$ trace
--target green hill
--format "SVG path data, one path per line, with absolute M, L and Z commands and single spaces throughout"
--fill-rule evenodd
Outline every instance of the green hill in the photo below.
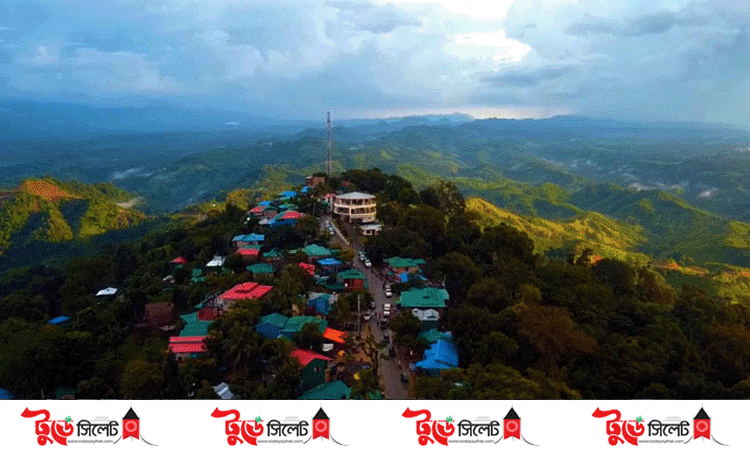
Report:
M 147 218 L 142 212 L 128 207 L 123 203 L 133 200 L 133 196 L 109 184 L 88 185 L 76 182 L 63 182 L 47 177 L 39 179 L 26 179 L 13 191 L 8 192 L 0 208 L 0 255 L 13 247 L 20 247 L 35 242 L 59 243 L 101 235 L 110 231 L 125 229 L 139 224 Z
M 534 240 L 536 250 L 542 253 L 551 249 L 565 248 L 573 250 L 580 250 L 585 247 L 592 248 L 597 256 L 644 264 L 650 260 L 649 256 L 634 250 L 646 240 L 642 227 L 627 224 L 610 218 L 598 213 L 588 212 L 575 219 L 551 221 L 537 217 L 525 217 L 500 209 L 480 198 L 469 198 L 466 203 L 467 211 L 476 213 L 479 217 L 478 223 L 483 227 L 490 226 L 503 222 L 525 232 Z

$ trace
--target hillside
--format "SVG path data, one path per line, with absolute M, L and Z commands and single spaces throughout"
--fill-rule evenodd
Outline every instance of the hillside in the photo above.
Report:
M 470 198 L 466 200 L 467 211 L 476 213 L 480 218 L 478 222 L 482 227 L 491 226 L 503 222 L 527 233 L 534 241 L 536 250 L 541 253 L 551 249 L 561 249 L 580 250 L 587 247 L 592 248 L 597 256 L 644 264 L 650 260 L 649 256 L 633 250 L 646 241 L 642 228 L 615 220 L 598 213 L 589 212 L 576 219 L 552 221 L 536 217 L 525 217 L 500 209 L 480 198 Z
M 131 195 L 108 184 L 89 185 L 76 182 L 63 182 L 47 177 L 39 179 L 26 179 L 14 190 L 6 193 L 4 201 L 0 206 L 0 255 L 12 248 L 19 248 L 36 242 L 57 243 L 98 236 L 110 231 L 130 228 L 145 221 L 146 216 L 138 210 L 119 206 L 118 202 L 125 202 L 131 199 Z

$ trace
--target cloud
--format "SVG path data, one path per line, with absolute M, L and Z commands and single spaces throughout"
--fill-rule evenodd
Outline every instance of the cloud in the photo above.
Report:
M 571 71 L 574 68 L 570 66 L 560 66 L 558 67 L 550 66 L 534 70 L 530 69 L 524 70 L 514 70 L 482 78 L 483 82 L 498 86 L 509 86 L 521 88 L 538 86 L 541 82 L 554 80 L 563 76 Z
M 709 17 L 688 15 L 683 17 L 669 11 L 662 11 L 627 19 L 618 20 L 594 17 L 586 14 L 583 20 L 568 25 L 565 29 L 565 34 L 580 36 L 587 36 L 593 34 L 611 34 L 617 36 L 641 36 L 653 34 L 663 34 L 678 26 L 695 26 L 708 25 L 710 21 Z
M 364 3 L 358 3 L 346 1 L 340 1 L 336 2 L 328 2 L 325 4 L 338 10 L 338 20 L 349 24 L 356 29 L 378 34 L 381 33 L 388 33 L 399 27 L 408 26 L 418 27 L 422 25 L 421 21 L 413 17 L 405 11 L 401 10 L 392 4 L 379 5 Z
M 330 107 L 338 117 L 400 111 L 453 111 L 470 108 L 478 116 L 513 110 L 530 114 L 561 111 L 656 119 L 723 120 L 750 125 L 750 114 L 744 101 L 750 88 L 750 46 L 745 30 L 750 30 L 750 6 L 739 0 L 670 0 L 586 2 L 563 0 L 295 0 L 108 0 L 6 0 L 0 3 L 0 95 L 125 105 L 138 99 L 153 99 L 281 117 L 316 118 Z

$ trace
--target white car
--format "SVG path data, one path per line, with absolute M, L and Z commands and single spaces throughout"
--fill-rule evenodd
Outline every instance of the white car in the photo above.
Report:
M 372 266 L 372 264 L 370 260 L 369 259 L 365 259 L 364 264 L 367 268 L 371 268 Z
M 391 290 L 386 288 L 385 293 L 386 298 L 391 298 L 392 296 L 393 295 Z
M 386 312 L 390 312 L 391 308 L 391 304 L 387 303 L 384 303 L 383 306 L 383 311 Z
M 369 321 L 371 317 L 371 314 L 369 313 L 365 313 L 362 315 L 362 319 L 365 321 Z
M 382 315 L 384 319 L 389 317 L 391 313 L 390 314 L 390 310 L 384 310 Z

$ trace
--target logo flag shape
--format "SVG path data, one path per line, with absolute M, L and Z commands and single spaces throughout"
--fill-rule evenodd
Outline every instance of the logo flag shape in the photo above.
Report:
M 330 438 L 330 419 L 321 407 L 314 417 L 312 422 L 313 428 L 313 439 L 320 437 L 328 439 Z
M 520 418 L 512 407 L 504 419 L 504 434 L 503 438 L 507 439 L 511 437 L 518 439 L 521 439 L 520 424 Z
M 694 439 L 701 437 L 709 439 L 711 438 L 710 429 L 710 418 L 702 407 L 697 414 L 694 419 Z
M 140 439 L 139 422 L 139 418 L 136 414 L 131 407 L 123 418 L 123 434 L 122 439 L 132 437 L 136 439 Z

